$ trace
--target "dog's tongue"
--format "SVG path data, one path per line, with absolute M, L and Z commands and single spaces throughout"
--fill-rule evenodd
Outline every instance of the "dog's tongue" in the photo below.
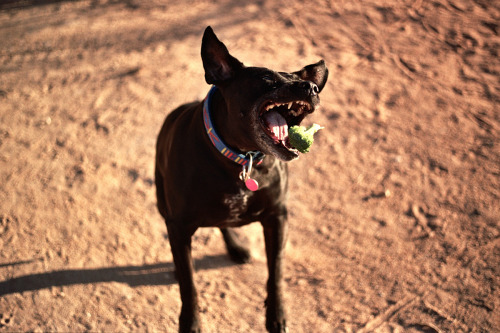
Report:
M 278 112 L 274 111 L 269 111 L 271 112 L 267 112 L 264 116 L 264 119 L 266 122 L 269 128 L 276 138 L 280 141 L 284 141 L 288 136 L 288 127 L 286 121 Z

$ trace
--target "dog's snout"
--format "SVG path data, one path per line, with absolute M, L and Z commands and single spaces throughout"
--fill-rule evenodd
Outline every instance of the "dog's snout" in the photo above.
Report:
M 314 96 L 318 94 L 319 92 L 319 87 L 314 83 L 310 81 L 306 81 L 301 83 L 301 88 L 305 90 L 309 96 Z

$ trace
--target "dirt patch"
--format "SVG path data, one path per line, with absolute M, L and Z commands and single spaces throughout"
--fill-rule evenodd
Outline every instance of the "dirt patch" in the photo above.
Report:
M 498 4 L 487 1 L 316 1 L 314 6 L 302 1 L 261 1 L 244 4 L 227 1 L 3 1 L 0 13 L 0 331 L 176 331 L 180 302 L 164 223 L 156 209 L 153 166 L 156 136 L 166 115 L 179 104 L 203 98 L 208 91 L 199 54 L 202 32 L 208 24 L 243 63 L 291 71 L 324 58 L 331 75 L 322 95 L 322 109 L 309 119 L 324 126 L 309 154 L 291 163 L 290 229 L 284 276 L 291 332 L 492 332 L 499 328 L 500 225 L 499 68 Z M 241 231 L 255 247 L 251 264 L 235 265 L 227 258 L 219 230 L 205 229 L 196 232 L 193 247 L 204 329 L 208 332 L 263 332 L 266 266 L 260 225 L 254 223 Z

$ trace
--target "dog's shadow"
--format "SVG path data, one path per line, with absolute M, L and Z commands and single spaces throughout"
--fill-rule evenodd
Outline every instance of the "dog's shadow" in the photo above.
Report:
M 147 285 L 169 285 L 177 283 L 175 276 L 175 268 L 172 262 L 150 264 L 139 266 L 124 266 L 90 269 L 74 269 L 62 270 L 26 275 L 13 278 L 0 282 L 0 296 L 16 293 L 22 293 L 28 291 L 33 291 L 52 287 L 73 286 L 71 285 L 113 282 L 118 282 L 125 283 L 133 287 Z M 217 255 L 213 256 L 206 256 L 193 262 L 197 270 L 205 270 L 230 266 L 235 265 L 226 255 Z M 31 260 L 26 262 L 17 262 L 5 264 L 0 264 L 0 268 L 33 262 Z

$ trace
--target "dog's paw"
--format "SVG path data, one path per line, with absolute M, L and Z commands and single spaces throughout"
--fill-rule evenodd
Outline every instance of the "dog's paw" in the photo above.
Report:
M 181 323 L 179 327 L 179 333 L 201 333 L 201 328 L 198 323 L 198 322 L 194 323 L 188 324 L 183 324 Z
M 283 320 L 279 322 L 277 321 L 270 323 L 267 324 L 266 327 L 269 333 L 288 333 L 289 331 L 286 325 L 286 320 Z
M 289 331 L 286 324 L 286 316 L 283 308 L 281 305 L 277 305 L 273 302 L 269 302 L 269 297 L 266 302 L 266 329 L 271 333 L 285 333 Z
M 230 228 L 225 229 L 221 229 L 228 253 L 231 259 L 235 262 L 239 264 L 246 263 L 250 261 L 251 257 L 250 251 L 246 245 L 246 242 L 240 239 L 235 231 Z
M 194 315 L 188 311 L 187 312 L 189 313 L 182 312 L 181 310 L 181 314 L 179 320 L 179 333 L 201 333 L 201 328 L 200 321 L 198 315 Z
M 239 264 L 247 263 L 250 261 L 251 257 L 250 251 L 246 248 L 241 246 L 235 246 L 230 248 L 228 246 L 228 253 L 232 261 Z

